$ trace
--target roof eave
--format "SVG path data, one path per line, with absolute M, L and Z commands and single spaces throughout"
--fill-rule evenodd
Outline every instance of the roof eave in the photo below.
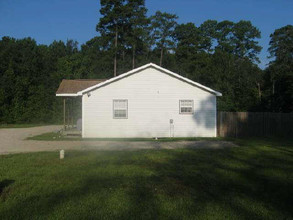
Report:
M 65 97 L 74 97 L 81 96 L 76 93 L 59 93 L 61 94 L 56 94 L 56 96 Z

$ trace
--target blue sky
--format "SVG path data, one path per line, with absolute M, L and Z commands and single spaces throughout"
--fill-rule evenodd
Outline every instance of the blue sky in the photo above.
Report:
M 39 44 L 49 44 L 54 40 L 61 40 L 72 39 L 76 40 L 81 44 L 97 35 L 95 28 L 100 16 L 99 11 L 100 6 L 99 1 L 89 0 L 0 0 L 0 37 L 9 36 L 17 38 L 30 37 L 34 38 Z M 220 21 L 225 20 L 230 20 L 236 22 L 240 20 L 249 20 L 263 33 L 259 43 L 263 48 L 260 57 L 261 62 L 260 67 L 263 68 L 268 61 L 266 57 L 268 56 L 267 50 L 269 41 L 269 35 L 276 29 L 286 25 L 293 23 L 293 0 L 196 0 L 146 0 L 146 5 L 149 10 L 148 15 L 152 14 L 157 10 L 173 13 L 179 15 L 179 23 L 194 22 L 198 27 L 204 20 L 213 19 Z

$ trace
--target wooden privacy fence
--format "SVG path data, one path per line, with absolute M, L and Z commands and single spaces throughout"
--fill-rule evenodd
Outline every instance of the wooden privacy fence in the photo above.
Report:
M 261 112 L 218 112 L 217 117 L 217 131 L 219 137 L 237 137 L 258 136 L 263 137 L 270 136 L 289 137 L 293 137 L 293 113 L 283 113 Z

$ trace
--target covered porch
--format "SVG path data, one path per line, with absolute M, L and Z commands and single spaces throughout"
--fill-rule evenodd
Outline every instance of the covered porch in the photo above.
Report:
M 66 136 L 81 136 L 82 132 L 82 96 L 78 95 L 78 92 L 100 83 L 107 79 L 81 79 L 71 80 L 63 79 L 59 86 L 59 87 L 55 95 L 63 99 L 63 125 L 62 134 Z
M 82 116 L 81 112 L 82 106 L 81 108 L 82 102 L 81 97 L 63 97 L 63 125 L 62 134 L 66 136 L 81 136 L 82 128 Z

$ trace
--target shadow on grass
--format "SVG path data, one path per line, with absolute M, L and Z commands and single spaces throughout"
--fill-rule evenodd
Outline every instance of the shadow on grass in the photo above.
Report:
M 45 133 L 38 135 L 26 138 L 26 140 L 47 141 L 105 141 L 126 142 L 135 142 L 139 141 L 156 142 L 166 142 L 187 141 L 199 141 L 203 140 L 212 141 L 225 140 L 225 138 L 217 137 L 175 137 L 171 138 L 167 137 L 161 137 L 157 139 L 153 138 L 84 138 L 77 136 L 63 136 L 62 134 L 55 132 L 48 132 L 50 133 Z
M 0 184 L 0 197 L 5 188 L 14 183 L 16 181 L 14 180 L 9 179 L 5 179 L 1 181 Z
M 227 150 L 216 152 L 217 156 L 206 155 L 199 159 L 195 159 L 198 154 L 190 152 L 187 154 L 178 154 L 176 158 L 168 162 L 168 169 L 162 169 L 161 165 L 157 166 L 156 169 L 160 176 L 171 176 L 175 181 L 180 181 L 183 185 L 192 190 L 196 196 L 193 200 L 193 204 L 199 205 L 203 207 L 208 206 L 209 203 L 214 203 L 228 211 L 225 215 L 229 213 L 230 217 L 259 218 L 268 218 L 271 216 L 292 216 L 293 200 L 292 202 L 293 190 L 292 168 L 293 166 L 292 157 L 285 158 L 281 159 L 277 158 L 272 154 L 267 154 L 256 150 L 255 155 L 245 159 L 237 155 L 232 154 Z M 194 167 L 194 169 L 189 168 Z
M 10 190 L 9 187 L 11 185 L 16 181 L 14 180 L 9 179 L 5 179 L 1 181 L 0 184 L 0 204 L 1 206 L 1 201 L 5 201 L 9 195 Z M 1 219 L 1 214 L 0 217 Z
M 149 180 L 143 177 L 129 178 L 121 177 L 105 178 L 93 176 L 88 178 L 74 190 L 61 190 L 50 194 L 44 193 L 37 196 L 31 196 L 17 203 L 3 213 L 2 214 L 3 217 L 16 219 L 17 218 L 39 217 L 41 218 L 45 217 L 61 219 L 64 218 L 108 219 L 129 219 L 141 217 L 143 219 L 152 219 L 157 217 L 159 212 L 152 190 L 148 184 Z
M 89 152 L 83 152 L 80 156 L 90 158 L 74 166 L 65 167 L 61 174 L 54 174 L 56 181 L 61 178 L 64 185 L 56 186 L 59 182 L 54 183 L 56 188 L 49 190 L 45 190 L 40 194 L 35 194 L 23 200 L 16 202 L 4 211 L 4 216 L 23 218 L 30 216 L 57 218 L 117 218 L 122 219 L 193 218 L 205 219 L 210 218 L 226 219 L 237 218 L 275 218 L 284 219 L 292 217 L 293 213 L 292 209 L 293 183 L 292 175 L 293 171 L 293 159 L 291 154 L 285 154 L 277 148 L 267 147 L 253 148 L 244 147 L 216 150 L 200 150 L 184 149 L 170 151 L 166 150 L 159 150 L 132 152 L 104 152 L 102 158 L 97 158 Z M 76 173 L 63 177 L 70 169 L 75 169 Z M 77 151 L 72 158 L 76 159 Z M 18 214 L 13 210 L 21 210 Z

